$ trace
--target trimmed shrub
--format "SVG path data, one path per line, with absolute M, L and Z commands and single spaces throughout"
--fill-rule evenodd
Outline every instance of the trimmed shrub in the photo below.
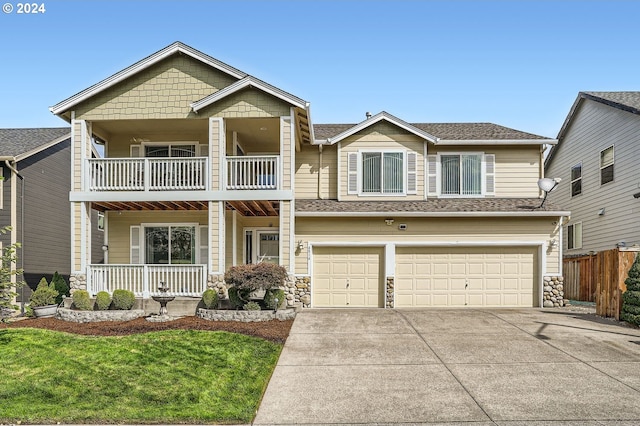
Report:
M 69 296 L 70 289 L 64 277 L 62 276 L 56 271 L 53 275 L 51 282 L 54 286 L 56 290 L 59 294 L 56 300 L 56 304 L 60 304 L 62 301 L 64 296 Z
M 135 296 L 133 292 L 128 290 L 121 289 L 117 289 L 113 291 L 112 302 L 114 309 L 119 310 L 131 310 L 135 303 Z
M 276 303 L 275 299 L 278 298 L 278 302 L 277 309 L 283 308 L 286 304 L 285 292 L 281 289 L 271 289 L 266 292 L 263 300 L 266 307 L 269 309 L 276 310 Z
M 636 256 L 634 262 L 628 273 L 628 277 L 625 282 L 627 289 L 622 296 L 623 304 L 620 318 L 624 321 L 636 325 L 640 325 L 640 256 Z
M 83 311 L 88 311 L 93 309 L 93 304 L 91 301 L 88 291 L 84 290 L 77 290 L 72 294 L 73 306 L 77 309 Z
M 217 309 L 219 296 L 218 295 L 217 291 L 216 291 L 212 289 L 208 289 L 204 291 L 202 298 L 203 305 L 204 305 L 206 309 Z
M 261 310 L 261 309 L 260 305 L 256 302 L 252 301 L 253 302 L 249 302 L 244 305 L 244 310 L 251 311 L 257 311 Z
M 98 310 L 108 310 L 111 304 L 111 297 L 108 292 L 104 291 L 99 291 L 96 296 L 95 307 Z
M 226 283 L 241 290 L 246 290 L 250 293 L 257 290 L 267 290 L 281 286 L 284 282 L 287 276 L 286 269 L 282 266 L 270 263 L 261 262 L 256 264 L 250 264 L 234 266 L 228 269 L 224 278 Z
M 30 298 L 30 304 L 32 307 L 36 307 L 52 305 L 56 304 L 56 299 L 58 296 L 58 292 L 57 292 L 53 283 L 48 284 L 46 278 L 43 277 L 40 281 L 36 289 L 32 294 Z
M 243 307 L 246 302 L 247 304 L 249 294 L 250 292 L 246 290 L 240 290 L 235 287 L 229 287 L 228 290 L 229 301 L 232 308 L 235 309 L 239 309 Z

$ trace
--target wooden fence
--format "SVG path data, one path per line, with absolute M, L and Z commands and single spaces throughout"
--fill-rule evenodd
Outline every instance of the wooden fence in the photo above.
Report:
M 595 302 L 597 315 L 619 319 L 622 302 L 621 295 L 626 289 L 624 282 L 638 250 L 634 248 L 617 248 L 589 255 L 563 259 L 564 286 L 565 298 L 580 301 Z

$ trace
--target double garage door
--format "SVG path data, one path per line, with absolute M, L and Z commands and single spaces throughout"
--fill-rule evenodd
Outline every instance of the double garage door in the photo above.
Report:
M 397 247 L 395 254 L 395 308 L 440 306 L 529 307 L 537 305 L 537 248 L 531 247 Z M 314 247 L 313 307 L 382 307 L 384 302 L 384 250 L 380 247 Z

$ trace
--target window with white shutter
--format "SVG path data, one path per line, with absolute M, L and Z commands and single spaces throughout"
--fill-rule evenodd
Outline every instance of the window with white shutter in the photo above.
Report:
M 347 176 L 348 184 L 348 194 L 358 194 L 358 153 L 352 152 L 348 154 Z
M 495 195 L 495 154 L 484 154 L 485 166 L 485 190 L 484 195 L 491 196 Z
M 130 226 L 130 264 L 142 264 L 141 255 L 141 226 Z
M 417 154 L 414 152 L 407 152 L 407 194 L 417 194 Z

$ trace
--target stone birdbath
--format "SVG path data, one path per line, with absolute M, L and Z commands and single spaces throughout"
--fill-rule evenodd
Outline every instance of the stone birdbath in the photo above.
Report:
M 168 283 L 161 281 L 158 288 L 161 294 L 152 296 L 152 299 L 160 304 L 159 316 L 164 317 L 168 316 L 167 304 L 175 299 L 175 296 L 166 295 L 169 288 Z

